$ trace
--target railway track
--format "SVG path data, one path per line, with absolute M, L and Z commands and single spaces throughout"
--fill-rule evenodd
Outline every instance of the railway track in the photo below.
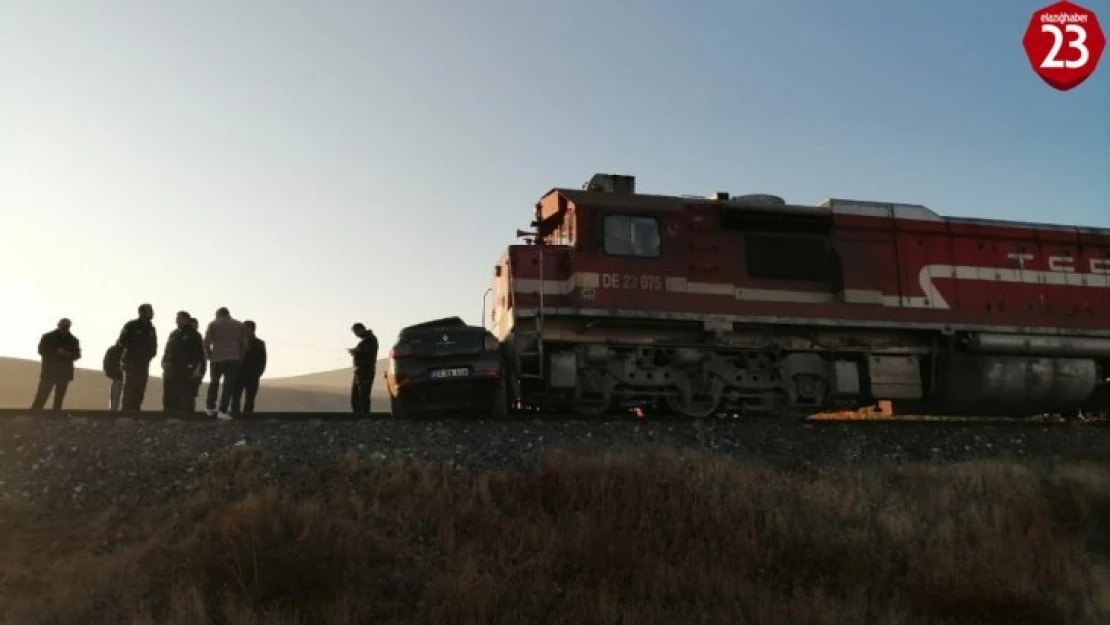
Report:
M 130 414 L 100 410 L 73 410 L 32 414 L 27 409 L 0 409 L 0 506 L 9 501 L 42 509 L 89 510 L 154 501 L 197 490 L 205 478 L 247 461 L 275 479 L 285 479 L 311 467 L 326 468 L 353 461 L 371 464 L 388 460 L 434 464 L 452 471 L 542 470 L 555 453 L 560 458 L 599 457 L 641 450 L 664 450 L 681 455 L 704 454 L 790 471 L 814 472 L 836 467 L 923 463 L 929 464 L 1000 459 L 1015 462 L 1062 459 L 1103 461 L 1110 456 L 1110 429 L 1078 423 L 1029 419 L 966 419 L 941 421 L 919 418 L 822 419 L 805 422 L 782 419 L 709 419 L 694 421 L 651 415 L 641 419 L 629 414 L 594 418 L 548 413 L 518 414 L 507 420 L 452 415 L 431 419 L 397 419 L 386 413 L 264 412 L 236 421 L 218 422 L 202 413 L 173 414 L 156 411 Z M 241 458 L 232 451 L 241 446 L 250 450 Z
M 16 419 L 76 419 L 105 420 L 123 418 L 148 421 L 168 421 L 217 422 L 215 418 L 209 416 L 203 412 L 186 412 L 152 411 L 133 412 L 87 409 L 78 409 L 55 411 L 46 410 L 37 412 L 24 409 L 2 408 L 0 412 L 0 421 Z M 234 420 L 242 422 L 265 421 L 309 421 L 313 420 L 346 421 L 385 420 L 393 418 L 390 412 L 374 412 L 367 414 L 357 414 L 349 412 L 258 412 L 239 416 Z
M 926 415 L 905 415 L 893 416 L 864 413 L 852 414 L 841 413 L 811 417 L 803 420 L 782 422 L 815 425 L 849 425 L 867 428 L 918 425 L 935 427 L 992 426 L 1037 427 L 1110 427 L 1109 419 L 1069 420 L 1057 417 L 1029 418 L 977 417 L 941 417 Z M 101 420 L 126 419 L 156 422 L 162 421 L 191 422 L 218 422 L 203 412 L 168 412 L 164 411 L 116 412 L 106 410 L 72 409 L 57 411 L 35 411 L 19 408 L 0 408 L 0 422 L 18 420 Z M 386 421 L 395 419 L 390 412 L 375 412 L 360 414 L 348 412 L 271 412 L 242 415 L 234 420 L 241 423 L 282 421 L 295 422 L 323 421 L 332 422 L 371 421 Z M 664 414 L 641 416 L 631 412 L 602 415 L 591 415 L 533 412 L 515 413 L 508 421 L 525 422 L 533 421 L 618 422 L 642 423 L 647 422 L 691 422 L 691 420 Z M 446 414 L 417 420 L 442 421 L 486 421 L 481 415 Z M 774 419 L 743 419 L 724 416 L 707 418 L 705 422 L 754 421 L 774 422 Z

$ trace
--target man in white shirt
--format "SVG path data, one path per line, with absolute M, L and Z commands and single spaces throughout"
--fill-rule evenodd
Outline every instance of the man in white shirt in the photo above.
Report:
M 215 319 L 208 324 L 204 338 L 205 353 L 209 361 L 210 380 L 206 400 L 207 415 L 223 420 L 228 420 L 238 415 L 239 409 L 232 400 L 236 384 L 236 375 L 248 345 L 248 335 L 243 323 L 233 318 L 225 306 L 217 310 Z M 223 382 L 222 392 L 220 392 L 221 377 Z M 217 411 L 217 396 L 219 396 L 219 403 Z

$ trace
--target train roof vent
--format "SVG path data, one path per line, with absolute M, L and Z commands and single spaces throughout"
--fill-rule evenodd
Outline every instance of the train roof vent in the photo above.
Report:
M 771 194 L 749 194 L 733 196 L 726 199 L 731 203 L 750 204 L 777 205 L 781 206 L 786 204 L 784 198 Z
M 628 175 L 595 173 L 587 182 L 582 185 L 582 189 L 591 192 L 627 194 L 635 194 L 635 177 Z

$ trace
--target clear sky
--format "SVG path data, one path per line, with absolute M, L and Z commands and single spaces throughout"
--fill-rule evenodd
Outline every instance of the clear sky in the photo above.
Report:
M 254 318 L 271 351 L 271 376 L 346 366 L 351 323 L 361 319 L 376 330 L 385 352 L 402 324 L 455 313 L 477 323 L 493 264 L 518 227 L 527 227 L 534 202 L 551 186 L 577 187 L 595 171 L 634 174 L 642 191 L 659 193 L 770 192 L 802 204 L 832 196 L 922 203 L 946 214 L 1110 226 L 1110 51 L 1091 80 L 1069 93 L 1056 92 L 1033 75 L 1020 43 L 1030 15 L 1047 1 L 648 1 L 429 0 L 409 2 L 6 0 L 0 4 L 0 349 L 0 355 L 34 358 L 38 337 L 67 315 L 85 348 L 84 366 L 97 367 L 108 344 L 144 300 L 153 303 L 161 341 L 172 330 L 174 312 L 185 308 L 206 323 L 221 304 L 239 318 Z M 1086 0 L 1106 26 L 1110 31 L 1110 1 Z

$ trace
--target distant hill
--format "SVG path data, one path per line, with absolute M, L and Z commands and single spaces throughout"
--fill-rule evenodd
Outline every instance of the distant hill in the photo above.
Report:
M 353 374 L 353 369 L 347 368 L 331 370 L 280 378 L 275 378 L 267 381 L 272 387 L 306 389 L 314 389 L 324 391 L 349 393 Z M 383 399 L 387 398 L 382 377 L 386 371 L 387 359 L 381 359 L 376 362 L 375 378 L 372 395 Z
M 350 369 L 344 369 L 284 378 L 263 379 L 255 407 L 260 411 L 282 411 L 297 412 L 320 411 L 350 411 Z M 0 357 L 0 408 L 21 408 L 30 406 L 38 383 L 40 365 L 38 361 Z M 65 407 L 76 409 L 107 409 L 110 382 L 100 370 L 78 368 L 67 392 Z M 149 380 L 143 406 L 143 410 L 162 410 L 162 380 L 153 376 Z M 372 398 L 372 410 L 388 411 L 388 403 L 380 378 L 376 382 Z M 204 382 L 198 400 L 198 408 L 202 407 L 208 384 Z M 152 373 L 158 370 L 156 365 L 152 365 Z M 52 400 L 48 399 L 47 408 Z
M 278 391 L 297 391 L 318 393 L 329 395 L 337 394 L 343 397 L 347 407 L 349 407 L 353 369 L 346 368 L 271 379 L 263 378 L 263 386 Z M 374 381 L 371 392 L 372 410 L 389 411 L 389 402 L 383 377 L 387 361 L 386 359 L 377 360 Z

